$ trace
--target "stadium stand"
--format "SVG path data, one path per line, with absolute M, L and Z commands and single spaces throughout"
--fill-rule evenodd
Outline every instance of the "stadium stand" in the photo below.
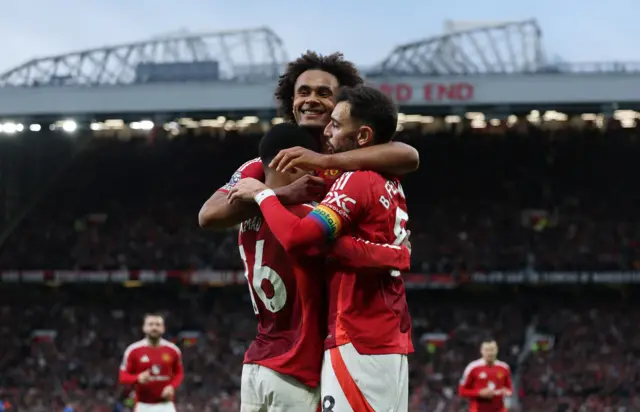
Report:
M 488 335 L 497 337 L 503 359 L 512 366 L 518 389 L 517 402 L 524 411 L 629 411 L 638 410 L 638 291 L 632 286 L 572 285 L 562 274 L 589 275 L 580 282 L 597 283 L 596 273 L 634 275 L 640 264 L 635 180 L 638 154 L 637 129 L 622 129 L 611 123 L 608 128 L 500 130 L 486 129 L 429 133 L 408 129 L 398 135 L 420 150 L 422 169 L 404 180 L 411 216 L 413 271 L 407 277 L 417 350 L 411 361 L 411 411 L 463 411 L 465 403 L 456 396 L 457 383 L 466 364 L 477 356 L 478 342 Z M 208 234 L 197 226 L 197 212 L 202 202 L 231 175 L 237 166 L 256 153 L 259 133 L 189 131 L 177 137 L 159 132 L 151 139 L 86 138 L 82 131 L 72 140 L 53 131 L 25 135 L 30 144 L 2 141 L 27 157 L 33 145 L 47 142 L 39 157 L 40 173 L 24 165 L 11 170 L 25 172 L 34 185 L 24 186 L 21 200 L 36 199 L 11 215 L 19 222 L 0 249 L 0 266 L 3 282 L 0 292 L 0 401 L 8 402 L 18 411 L 51 411 L 72 403 L 81 412 L 124 410 L 129 393 L 115 384 L 119 359 L 126 345 L 138 338 L 141 315 L 150 310 L 166 313 L 170 337 L 182 346 L 187 374 L 177 402 L 181 411 L 237 411 L 241 357 L 254 332 L 255 324 L 245 286 L 210 287 L 209 282 L 199 283 L 195 274 L 224 271 L 227 283 L 243 283 L 235 231 Z M 480 285 L 504 274 L 525 275 L 530 283 L 546 274 L 556 276 L 564 286 Z M 109 282 L 95 285 L 72 282 L 74 273 L 86 273 L 84 280 L 105 281 L 99 274 L 125 274 L 123 279 L 144 281 L 146 272 L 162 275 L 152 284 Z

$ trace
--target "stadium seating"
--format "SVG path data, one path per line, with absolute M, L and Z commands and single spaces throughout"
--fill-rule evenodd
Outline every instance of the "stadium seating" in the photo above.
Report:
M 398 136 L 420 149 L 422 169 L 402 181 L 408 197 L 414 273 L 448 274 L 463 283 L 470 273 L 510 271 L 541 272 L 603 271 L 630 272 L 640 269 L 640 224 L 635 215 L 640 198 L 636 186 L 639 153 L 636 129 L 545 131 L 533 128 L 525 133 L 508 132 L 497 134 L 477 130 L 436 134 L 405 131 Z M 48 147 L 37 154 L 42 169 L 30 173 L 30 188 L 19 195 L 20 208 L 5 203 L 7 228 L 16 228 L 0 247 L 0 271 L 67 270 L 241 270 L 235 231 L 208 233 L 197 226 L 197 213 L 203 201 L 257 151 L 258 135 L 232 132 L 121 140 L 106 138 L 69 140 L 49 131 L 32 139 L 48 138 Z M 14 404 L 22 411 L 50 411 L 53 405 L 75 403 L 81 412 L 109 411 L 126 400 L 129 391 L 116 388 L 117 367 L 125 346 L 139 338 L 139 322 L 145 310 L 165 311 L 170 334 L 183 347 L 187 379 L 179 394 L 180 411 L 237 411 L 239 376 L 242 356 L 256 326 L 245 287 L 207 288 L 183 285 L 178 278 L 161 285 L 127 288 L 115 284 L 75 285 L 3 284 L 0 290 L 0 400 Z M 543 287 L 466 285 L 449 290 L 412 289 L 409 296 L 417 350 L 411 361 L 411 411 L 461 411 L 465 403 L 454 395 L 464 366 L 476 357 L 479 339 L 488 335 L 496 336 L 501 348 L 501 358 L 510 363 L 518 380 L 518 399 L 523 411 L 638 410 L 638 322 L 637 292 L 631 285 L 614 289 L 596 285 Z M 534 328 L 538 335 L 554 338 L 552 343 L 532 349 L 530 333 Z M 198 340 L 180 338 L 182 331 L 198 331 Z M 32 148 L 25 144 L 19 150 L 33 162 Z M 26 163 L 11 166 L 26 173 Z M 11 183 L 2 179 L 3 191 Z

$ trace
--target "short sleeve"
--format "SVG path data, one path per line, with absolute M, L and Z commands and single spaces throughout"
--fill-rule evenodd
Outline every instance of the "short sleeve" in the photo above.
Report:
M 236 185 L 241 179 L 248 178 L 253 178 L 264 182 L 264 178 L 265 178 L 263 166 L 260 158 L 256 158 L 247 162 L 240 166 L 232 176 L 227 184 L 218 189 L 218 192 L 228 193 L 230 189 Z

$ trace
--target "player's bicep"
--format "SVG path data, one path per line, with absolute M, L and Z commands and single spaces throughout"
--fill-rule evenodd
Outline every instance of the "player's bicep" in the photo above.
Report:
M 123 356 L 120 368 L 121 371 L 129 372 L 133 369 L 132 364 L 132 360 L 130 355 L 127 351 Z
M 474 376 L 473 369 L 469 368 L 466 368 L 460 381 L 460 386 L 464 387 L 465 388 L 472 388 L 474 383 Z

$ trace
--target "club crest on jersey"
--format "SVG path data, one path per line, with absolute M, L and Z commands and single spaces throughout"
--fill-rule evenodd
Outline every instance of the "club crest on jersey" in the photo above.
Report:
M 347 213 L 351 213 L 350 205 L 355 205 L 356 201 L 345 194 L 341 194 L 334 191 L 330 191 L 327 195 L 323 203 L 330 205 L 336 205 L 340 209 Z
M 503 376 L 502 372 L 497 372 L 497 377 L 501 379 Z
M 171 362 L 171 355 L 170 355 L 166 353 L 162 355 L 162 360 L 167 363 Z
M 340 171 L 341 170 L 335 169 L 327 169 L 329 170 L 324 170 L 324 173 L 323 173 L 325 177 L 335 177 L 339 175 Z

